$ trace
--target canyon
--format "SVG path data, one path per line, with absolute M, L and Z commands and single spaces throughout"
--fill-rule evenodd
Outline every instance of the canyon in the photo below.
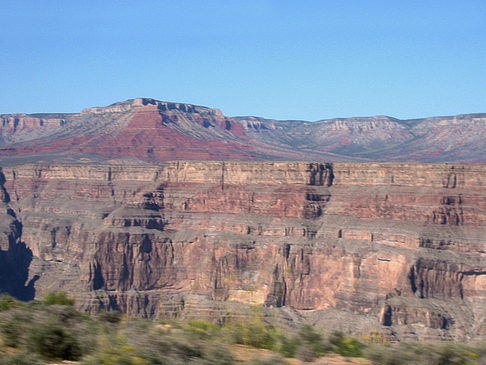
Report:
M 41 299 L 46 293 L 62 290 L 75 297 L 77 308 L 92 314 L 113 309 L 132 316 L 155 318 L 200 318 L 220 322 L 249 318 L 257 307 L 267 321 L 286 328 L 308 322 L 326 331 L 337 330 L 364 337 L 374 330 L 390 341 L 433 341 L 437 340 L 478 341 L 486 340 L 486 165 L 486 113 L 407 120 L 383 116 L 332 119 L 314 122 L 273 120 L 256 117 L 227 117 L 219 110 L 195 105 L 138 98 L 76 113 L 0 114 L 0 291 L 24 300 Z
M 159 164 L 57 163 L 3 164 L 0 174 L 0 290 L 25 300 L 39 298 L 51 291 L 64 290 L 75 297 L 78 308 L 90 313 L 106 310 L 118 310 L 133 316 L 156 318 L 202 318 L 219 321 L 246 317 L 255 306 L 263 308 L 265 318 L 283 326 L 293 326 L 306 322 L 328 331 L 332 329 L 363 336 L 375 330 L 391 341 L 411 340 L 430 341 L 438 340 L 479 341 L 486 337 L 486 262 L 484 233 L 486 224 L 486 166 L 453 164 L 336 162 L 332 163 L 277 161 L 174 161 Z

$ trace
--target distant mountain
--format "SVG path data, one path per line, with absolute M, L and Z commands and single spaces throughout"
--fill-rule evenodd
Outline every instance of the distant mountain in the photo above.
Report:
M 43 161 L 69 162 L 82 160 L 119 162 L 127 160 L 154 163 L 160 163 L 171 160 L 303 160 L 338 161 L 407 161 L 479 163 L 486 162 L 486 114 L 476 114 L 408 120 L 400 120 L 386 116 L 343 118 L 313 122 L 272 120 L 256 117 L 225 117 L 220 110 L 188 104 L 165 102 L 144 98 L 138 98 L 102 107 L 90 108 L 74 114 L 53 113 L 0 115 L 0 157 L 5 163 Z

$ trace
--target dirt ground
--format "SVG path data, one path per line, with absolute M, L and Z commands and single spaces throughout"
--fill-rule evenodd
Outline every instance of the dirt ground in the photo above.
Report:
M 303 362 L 297 359 L 285 359 L 289 364 L 296 365 L 306 364 L 323 365 L 348 365 L 353 364 L 368 365 L 372 364 L 369 360 L 361 358 L 349 358 L 341 356 L 337 354 L 330 354 L 323 357 L 321 357 L 312 362 Z M 232 348 L 233 354 L 236 360 L 240 362 L 249 361 L 253 359 L 261 359 L 271 357 L 276 354 L 271 351 L 263 349 L 259 349 L 238 345 L 234 345 Z
M 319 358 L 311 362 L 303 362 L 295 358 L 285 359 L 290 365 L 302 365 L 306 364 L 313 365 L 350 365 L 354 364 L 361 365 L 369 365 L 373 364 L 369 360 L 362 358 L 349 358 L 341 356 L 337 354 L 330 354 Z M 243 363 L 255 359 L 261 359 L 270 358 L 276 355 L 276 353 L 269 350 L 260 349 L 239 345 L 233 345 L 231 348 L 236 361 Z M 71 365 L 78 364 L 78 362 L 68 361 L 52 363 L 49 365 Z

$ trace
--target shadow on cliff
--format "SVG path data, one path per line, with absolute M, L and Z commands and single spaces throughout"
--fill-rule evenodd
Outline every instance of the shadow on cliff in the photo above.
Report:
M 10 197 L 4 186 L 5 181 L 5 177 L 0 167 L 0 194 L 1 202 L 7 205 L 6 209 L 6 213 L 10 219 L 14 219 L 9 227 L 9 231 L 5 232 L 8 238 L 8 249 L 4 250 L 0 249 L 0 293 L 6 293 L 20 300 L 27 301 L 34 299 L 35 295 L 35 289 L 34 284 L 39 279 L 38 275 L 34 276 L 26 285 L 29 275 L 29 268 L 33 258 L 32 251 L 21 241 L 22 231 L 22 224 L 17 218 L 16 214 L 8 205 L 10 201 Z
M 8 250 L 0 250 L 0 293 L 7 293 L 20 300 L 26 301 L 33 300 L 35 296 L 35 291 L 34 284 L 40 277 L 37 275 L 27 282 L 29 275 L 29 268 L 33 258 L 32 252 L 20 239 L 22 232 L 22 224 L 17 220 L 12 223 L 12 230 L 8 236 L 9 244 Z
M 29 301 L 34 299 L 35 295 L 35 289 L 34 284 L 40 277 L 37 275 L 27 282 L 29 271 L 29 267 L 33 257 L 32 252 L 24 243 L 15 243 L 10 246 L 8 251 L 0 251 L 0 293 L 6 293 L 22 301 Z

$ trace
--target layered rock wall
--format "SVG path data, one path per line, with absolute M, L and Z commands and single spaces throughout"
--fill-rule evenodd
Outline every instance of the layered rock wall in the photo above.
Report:
M 2 190 L 7 214 L 23 228 L 17 234 L 13 224 L 3 225 L 1 230 L 17 244 L 23 244 L 33 257 L 22 285 L 31 287 L 37 297 L 49 291 L 63 289 L 75 295 L 80 308 L 91 312 L 114 308 L 138 316 L 194 316 L 221 319 L 228 314 L 240 313 L 245 305 L 264 305 L 270 315 L 289 321 L 307 320 L 319 326 L 358 333 L 379 330 L 394 339 L 476 339 L 486 335 L 486 269 L 484 232 L 486 221 L 486 167 L 395 163 L 375 164 L 280 162 L 179 162 L 159 166 L 57 165 L 28 165 L 3 168 Z

